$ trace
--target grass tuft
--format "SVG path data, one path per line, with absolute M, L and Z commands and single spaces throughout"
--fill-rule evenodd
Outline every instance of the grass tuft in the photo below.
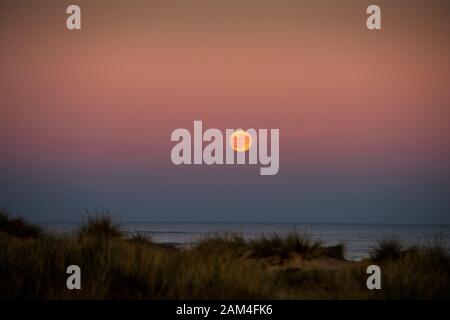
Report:
M 402 244 L 398 238 L 394 237 L 395 238 L 386 238 L 379 241 L 375 247 L 373 247 L 370 253 L 370 257 L 373 261 L 378 262 L 396 260 L 400 259 L 403 255 L 405 250 Z
M 0 210 L 0 231 L 11 236 L 22 238 L 39 238 L 43 233 L 42 228 L 36 225 L 27 222 L 22 218 L 11 218 L 4 208 L 3 210 Z
M 344 260 L 345 258 L 345 254 L 346 248 L 344 244 L 343 243 L 339 243 L 339 244 L 333 246 L 329 246 L 324 248 L 324 255 L 329 257 L 331 258 Z
M 81 237 L 83 236 L 94 237 L 119 238 L 124 236 L 124 233 L 120 230 L 120 226 L 118 224 L 114 223 L 110 211 L 107 211 L 103 213 L 96 211 L 94 215 L 90 215 L 87 211 L 87 214 L 85 220 L 79 228 L 77 234 Z
M 220 250 L 223 251 L 243 251 L 247 248 L 247 244 L 242 234 L 236 233 L 226 233 L 224 234 L 209 234 L 201 239 L 194 245 L 194 249 L 206 253 Z
M 307 258 L 317 257 L 323 254 L 324 250 L 322 242 L 317 240 L 312 240 L 296 233 L 289 233 L 286 235 L 282 236 L 275 234 L 268 236 L 264 236 L 250 241 L 249 246 L 252 251 L 252 256 L 258 258 L 265 258 L 275 256 L 285 259 L 289 258 L 292 253 L 300 254 Z
M 145 246 L 154 244 L 152 240 L 151 236 L 141 233 L 138 233 L 134 234 L 130 237 L 128 239 L 129 242 L 136 245 L 143 245 Z

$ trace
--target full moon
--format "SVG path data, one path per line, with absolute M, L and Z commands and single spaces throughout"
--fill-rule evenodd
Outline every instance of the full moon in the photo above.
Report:
M 231 135 L 229 141 L 230 145 L 232 149 L 238 152 L 244 152 L 250 149 L 252 145 L 252 138 L 250 134 L 244 130 L 242 129 L 236 129 Z

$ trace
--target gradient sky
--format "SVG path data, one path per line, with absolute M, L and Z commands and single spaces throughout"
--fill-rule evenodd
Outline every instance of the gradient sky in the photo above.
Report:
M 337 1 L 326 0 L 312 1 L 141 1 L 137 0 L 55 1 L 1 0 L 0 8 L 0 207 L 35 221 L 50 220 L 79 220 L 86 209 L 109 208 L 123 221 L 251 221 L 450 224 L 450 4 L 447 0 Z M 193 129 L 193 120 L 202 120 L 204 128 L 280 128 L 280 170 L 277 176 L 259 176 L 259 166 L 174 166 L 170 159 L 170 133 L 177 128 Z M 382 8 L 382 31 L 370 31 L 365 28 L 366 6 L 377 3 Z M 82 31 L 68 31 L 65 26 L 66 7 L 72 3 L 80 5 L 82 12 Z

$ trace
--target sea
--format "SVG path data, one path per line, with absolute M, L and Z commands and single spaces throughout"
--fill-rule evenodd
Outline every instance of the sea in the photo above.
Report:
M 323 241 L 325 245 L 332 245 L 344 243 L 346 247 L 346 258 L 350 260 L 361 260 L 369 256 L 371 250 L 380 240 L 396 238 L 405 246 L 428 245 L 438 242 L 450 250 L 450 226 L 444 225 L 409 225 L 365 224 L 291 223 L 217 222 L 120 222 L 120 226 L 123 231 L 131 235 L 137 233 L 150 236 L 153 241 L 157 243 L 173 245 L 179 247 L 190 247 L 201 239 L 210 235 L 232 233 L 238 233 L 247 239 L 257 238 L 264 235 L 268 236 L 274 234 L 282 235 L 292 232 L 296 232 L 312 239 Z M 41 222 L 40 224 L 46 231 L 64 233 L 74 231 L 81 224 L 78 222 Z

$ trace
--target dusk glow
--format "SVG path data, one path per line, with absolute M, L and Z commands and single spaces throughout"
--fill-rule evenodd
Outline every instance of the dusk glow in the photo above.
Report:
M 125 8 L 120 1 L 77 1 L 84 11 L 83 29 L 74 33 L 65 28 L 65 2 L 47 1 L 5 1 L 0 6 L 0 173 L 0 204 L 34 220 L 77 220 L 84 208 L 105 207 L 119 213 L 124 220 L 186 220 L 331 221 L 449 223 L 450 123 L 450 56 L 448 10 L 448 1 L 390 1 L 383 4 L 383 29 L 373 33 L 365 28 L 365 2 L 345 1 L 339 5 L 334 1 L 281 1 L 275 10 L 266 2 L 243 1 L 239 3 L 207 1 L 135 1 Z M 170 134 L 176 128 L 190 128 L 198 118 L 209 128 L 280 128 L 280 173 L 262 180 L 253 167 L 174 166 L 170 159 Z

